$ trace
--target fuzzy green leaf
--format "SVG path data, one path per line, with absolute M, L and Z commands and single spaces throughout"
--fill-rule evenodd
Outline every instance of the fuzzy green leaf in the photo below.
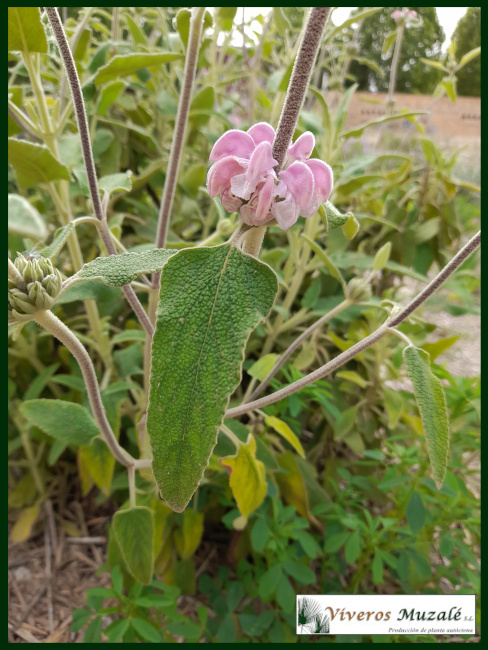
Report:
M 42 240 L 46 239 L 48 232 L 45 224 L 36 208 L 25 198 L 16 194 L 8 194 L 8 232 L 19 235 L 23 237 L 29 237 L 36 240 Z
M 412 382 L 416 401 L 418 406 L 433 473 L 433 477 L 438 489 L 442 487 L 446 471 L 449 447 L 449 431 L 445 395 L 441 384 L 438 378 L 434 376 L 431 370 L 429 354 L 423 350 L 410 345 L 404 349 L 403 356 L 407 369 L 408 375 Z
M 139 582 L 146 585 L 151 583 L 154 559 L 153 554 L 154 520 L 154 514 L 152 510 L 146 507 L 133 507 L 126 510 L 120 510 L 113 516 L 113 527 L 117 543 L 131 575 Z
M 87 409 L 78 404 L 61 400 L 36 399 L 24 402 L 20 407 L 20 411 L 32 424 L 57 440 L 61 440 L 67 444 L 84 445 L 90 444 L 93 438 L 100 434 L 97 424 Z
M 153 340 L 150 391 L 147 419 L 147 427 L 153 450 L 153 470 L 163 499 L 176 511 L 183 511 L 201 480 L 216 441 L 216 437 L 231 395 L 240 381 L 244 347 L 251 332 L 266 316 L 271 308 L 278 288 L 276 275 L 267 265 L 228 244 L 210 248 L 184 249 L 171 258 L 163 269 L 156 328 Z
M 154 249 L 140 253 L 132 252 L 98 258 L 84 265 L 83 267 L 74 277 L 70 287 L 85 281 L 101 281 L 108 286 L 117 287 L 121 287 L 130 283 L 138 274 L 153 273 L 161 270 L 168 260 L 177 251 L 162 249 Z
M 94 78 L 94 84 L 100 85 L 109 81 L 132 74 L 143 68 L 161 65 L 181 58 L 181 54 L 163 52 L 165 53 L 137 53 L 125 55 L 118 55 L 114 57 L 104 66 L 99 69 Z
M 132 189 L 131 172 L 111 174 L 99 179 L 98 184 L 100 190 L 110 193 L 118 191 L 129 191 Z
M 48 52 L 46 35 L 42 24 L 39 7 L 8 7 L 8 51 L 37 52 L 44 53 Z
M 70 222 L 65 226 L 61 228 L 57 231 L 55 236 L 52 242 L 41 250 L 40 253 L 43 257 L 52 258 L 56 256 L 62 248 L 67 240 L 69 236 L 75 227 L 74 223 Z
M 15 172 L 20 189 L 27 189 L 40 183 L 46 183 L 50 181 L 59 179 L 70 180 L 69 170 L 61 163 L 55 159 L 47 147 L 9 137 L 8 142 L 8 161 L 12 166 Z
M 378 250 L 374 258 L 373 265 L 373 269 L 376 271 L 382 270 L 386 265 L 389 259 L 391 248 L 391 242 L 387 242 Z

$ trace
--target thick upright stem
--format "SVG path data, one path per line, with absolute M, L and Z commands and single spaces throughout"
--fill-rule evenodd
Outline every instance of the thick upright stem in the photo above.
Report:
M 182 87 L 168 164 L 159 214 L 156 243 L 156 247 L 161 248 L 165 246 L 177 180 L 191 100 L 192 91 L 195 77 L 203 19 L 205 12 L 205 7 L 192 8 L 192 11 Z
M 101 237 L 109 254 L 118 254 L 111 237 L 100 198 L 94 160 L 91 145 L 88 121 L 80 82 L 72 54 L 57 9 L 53 7 L 44 7 L 57 42 L 58 46 L 66 71 L 72 95 L 76 118 L 81 141 L 81 145 L 91 199 L 95 215 L 101 223 Z M 126 285 L 122 288 L 128 301 L 147 333 L 152 336 L 154 329 L 132 287 Z
M 482 234 L 478 232 L 455 256 L 429 284 L 404 308 L 400 312 L 389 319 L 379 328 L 367 337 L 344 352 L 334 359 L 315 371 L 284 388 L 268 396 L 228 410 L 224 418 L 232 418 L 258 408 L 262 408 L 276 402 L 325 377 L 365 350 L 385 336 L 392 328 L 397 326 L 403 321 L 441 286 L 450 275 L 473 253 L 480 244 Z
M 278 163 L 274 170 L 279 171 L 285 159 L 286 154 L 294 133 L 305 97 L 312 71 L 320 45 L 324 28 L 330 12 L 330 7 L 313 7 L 310 11 L 292 72 L 285 100 L 278 124 L 272 150 L 273 156 Z

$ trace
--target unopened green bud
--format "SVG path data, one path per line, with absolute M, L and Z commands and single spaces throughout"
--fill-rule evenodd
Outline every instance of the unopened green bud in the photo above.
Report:
M 217 225 L 217 231 L 219 235 L 225 237 L 225 236 L 229 236 L 235 229 L 235 225 L 228 219 L 224 219 L 220 221 L 219 221 Z
M 15 288 L 9 290 L 8 295 L 8 299 L 9 303 L 12 308 L 20 313 L 28 314 L 32 314 L 36 312 L 36 307 L 32 305 L 28 297 L 25 293 L 20 290 Z
M 25 289 L 14 286 L 9 278 L 8 287 L 9 309 L 11 309 L 11 315 L 17 320 L 23 321 L 30 320 L 35 311 L 51 309 L 62 287 L 62 278 L 60 273 L 47 258 L 39 258 L 33 259 L 19 254 L 14 264 L 25 282 Z
M 350 280 L 347 286 L 347 296 L 353 303 L 367 302 L 370 300 L 372 293 L 370 285 L 365 279 L 361 278 L 354 278 Z

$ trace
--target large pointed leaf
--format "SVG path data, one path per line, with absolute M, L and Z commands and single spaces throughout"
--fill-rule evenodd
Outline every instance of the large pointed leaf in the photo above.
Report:
M 120 510 L 113 516 L 113 527 L 117 543 L 130 573 L 139 582 L 146 585 L 151 582 L 154 562 L 153 551 L 154 525 L 154 515 L 152 510 L 146 507 L 133 507 L 126 510 Z
M 432 468 L 434 480 L 438 489 L 442 487 L 446 471 L 449 445 L 449 434 L 445 395 L 441 384 L 438 378 L 434 376 L 431 370 L 429 354 L 423 350 L 411 345 L 404 349 L 403 356 L 407 369 L 408 375 L 412 382 L 416 401 L 418 406 Z
M 152 363 L 147 425 L 153 451 L 153 469 L 162 497 L 174 511 L 183 511 L 200 481 L 216 441 L 216 437 L 231 395 L 240 381 L 244 347 L 251 332 L 271 309 L 277 290 L 277 279 L 270 267 L 227 243 L 216 247 L 182 250 L 168 261 L 162 272 L 160 300 L 152 350 Z
M 20 189 L 26 189 L 41 183 L 46 183 L 50 181 L 59 179 L 70 180 L 69 170 L 53 156 L 47 147 L 14 138 L 8 138 L 8 161 L 12 166 L 15 172 Z
M 47 41 L 40 14 L 39 7 L 8 7 L 8 51 L 36 52 L 47 53 Z

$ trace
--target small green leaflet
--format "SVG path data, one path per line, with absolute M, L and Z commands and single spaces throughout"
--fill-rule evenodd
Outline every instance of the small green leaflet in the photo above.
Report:
M 162 52 L 160 53 L 136 53 L 125 55 L 119 55 L 112 57 L 106 65 L 100 68 L 94 77 L 94 84 L 99 85 L 111 81 L 120 77 L 125 77 L 136 72 L 142 68 L 157 66 L 182 58 L 180 54 L 172 53 Z
M 154 524 L 154 512 L 148 507 L 133 507 L 125 510 L 120 510 L 113 516 L 113 527 L 117 543 L 131 575 L 140 583 L 146 585 L 150 584 L 152 578 L 154 561 L 153 552 Z
M 54 238 L 52 242 L 41 250 L 40 253 L 43 257 L 50 258 L 56 257 L 57 255 L 63 247 L 69 236 L 74 229 L 75 225 L 72 221 L 65 226 L 57 230 Z
M 442 486 L 446 472 L 449 447 L 449 430 L 445 396 L 442 386 L 438 378 L 434 376 L 431 370 L 429 354 L 423 350 L 411 345 L 404 349 L 403 356 L 407 369 L 408 375 L 412 382 L 416 401 L 418 406 L 432 468 L 434 481 L 439 490 Z
M 48 234 L 47 228 L 42 218 L 36 208 L 25 198 L 16 194 L 8 194 L 8 232 L 38 240 L 45 240 Z
M 97 424 L 88 410 L 78 404 L 56 399 L 35 399 L 24 402 L 20 407 L 21 414 L 26 417 L 32 425 L 37 427 L 57 440 L 61 440 L 67 444 L 84 445 L 90 444 L 93 438 L 100 434 Z
M 70 281 L 69 288 L 82 282 L 99 280 L 109 286 L 120 287 L 130 283 L 138 274 L 153 273 L 161 270 L 168 260 L 177 251 L 164 249 L 154 249 L 140 253 L 132 252 L 98 258 L 86 264 L 82 268 Z
M 27 189 L 40 183 L 46 183 L 55 180 L 70 180 L 69 170 L 53 156 L 47 147 L 14 138 L 8 138 L 8 161 L 12 166 L 15 172 L 20 189 Z
M 163 499 L 177 512 L 183 511 L 201 480 L 216 441 L 217 433 L 232 393 L 240 381 L 244 348 L 250 333 L 270 313 L 278 288 L 277 277 L 269 266 L 228 244 L 207 248 L 184 249 L 171 258 L 163 269 L 155 335 L 153 339 L 149 404 L 147 414 L 147 428 L 153 451 L 153 471 Z

